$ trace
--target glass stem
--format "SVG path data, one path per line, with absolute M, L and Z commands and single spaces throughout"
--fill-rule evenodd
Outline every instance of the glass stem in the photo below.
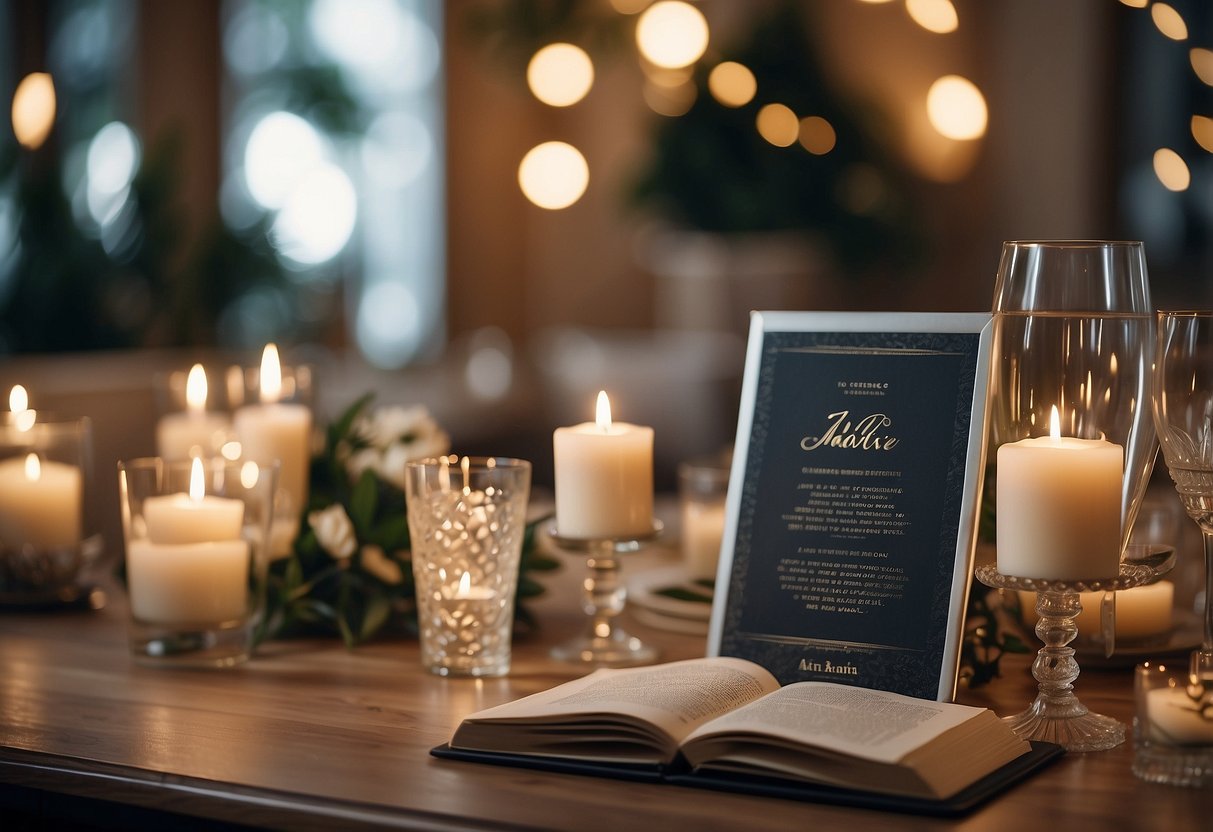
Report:
M 1209 664 L 1213 664 L 1213 530 L 1207 530 L 1202 526 L 1202 534 L 1204 549 L 1205 589 L 1203 619 L 1204 628 L 1201 652 L 1210 658 Z

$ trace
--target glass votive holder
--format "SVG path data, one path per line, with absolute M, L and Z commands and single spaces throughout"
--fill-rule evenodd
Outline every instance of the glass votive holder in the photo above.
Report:
M 156 435 L 156 447 L 158 456 L 170 460 L 187 460 L 195 456 L 217 456 L 233 437 L 230 417 L 225 405 L 224 387 L 221 377 L 215 373 L 208 373 L 202 365 L 196 364 L 189 370 L 175 370 L 158 374 L 153 377 L 153 392 L 157 412 Z
M 277 468 L 249 462 L 236 463 L 219 458 L 170 461 L 155 457 L 119 462 L 120 501 L 126 545 L 126 575 L 130 606 L 130 643 L 135 660 L 145 664 L 226 668 L 249 658 L 265 606 L 265 583 Z
M 86 509 L 92 462 L 91 425 L 88 419 L 67 419 L 28 410 L 6 414 L 0 429 L 0 597 L 3 601 L 24 604 L 71 603 L 88 590 L 81 586 L 82 575 L 98 560 L 102 550 L 100 537 L 92 528 Z
M 683 462 L 678 468 L 678 481 L 681 531 L 680 546 L 683 563 L 689 579 L 696 581 L 715 580 L 724 531 L 729 473 L 727 461 L 721 457 L 703 460 Z
M 1200 666 L 1200 654 L 1198 650 L 1193 655 L 1191 666 L 1186 672 L 1160 664 L 1148 663 L 1138 665 L 1135 672 L 1136 716 L 1134 722 L 1135 750 L 1132 772 L 1145 781 L 1188 787 L 1207 787 L 1213 784 L 1213 667 Z
M 418 613 L 422 664 L 432 673 L 445 676 L 500 676 L 509 673 L 514 606 L 531 479 L 531 463 L 518 459 L 454 456 L 407 463 L 405 475 L 407 508 Z

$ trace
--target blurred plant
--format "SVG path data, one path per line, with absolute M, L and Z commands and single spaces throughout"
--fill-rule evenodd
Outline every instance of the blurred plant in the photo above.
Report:
M 959 676 L 961 683 L 971 689 L 980 687 L 1000 676 L 1000 660 L 1005 653 L 1024 654 L 1032 651 L 1017 634 L 1008 631 L 1001 607 L 991 603 L 991 599 L 998 591 L 976 584 L 971 587 L 965 621 L 965 630 L 961 652 L 961 664 Z

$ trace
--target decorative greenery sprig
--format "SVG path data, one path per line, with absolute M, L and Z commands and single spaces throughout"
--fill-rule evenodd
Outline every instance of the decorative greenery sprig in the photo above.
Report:
M 324 449 L 311 462 L 309 510 L 303 519 L 289 556 L 272 563 L 268 575 L 267 610 L 261 638 L 313 632 L 339 633 L 347 646 L 354 646 L 394 624 L 415 632 L 415 594 L 409 550 L 410 542 L 403 485 L 405 462 L 447 453 L 450 439 L 423 407 L 369 408 L 373 393 L 356 400 L 326 431 Z M 515 617 L 527 626 L 535 623 L 521 602 L 544 591 L 529 573 L 556 568 L 558 562 L 537 551 L 534 538 L 539 519 L 528 525 L 524 539 Z

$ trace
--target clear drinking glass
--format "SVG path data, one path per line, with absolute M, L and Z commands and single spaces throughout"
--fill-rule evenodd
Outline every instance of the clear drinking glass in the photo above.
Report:
M 130 633 L 133 656 L 141 664 L 208 667 L 229 667 L 250 657 L 265 605 L 265 583 L 277 468 L 249 462 L 235 463 L 218 458 L 184 461 L 144 458 L 119 463 L 119 489 L 126 548 L 126 575 L 131 614 Z
M 1135 774 L 1145 781 L 1198 788 L 1213 785 L 1213 666 L 1201 664 L 1201 652 L 1193 652 L 1191 664 L 1186 673 L 1177 668 L 1148 663 L 1140 665 L 1135 670 L 1135 753 L 1132 767 Z
M 1150 570 L 1126 579 L 1121 561 L 1157 450 L 1148 410 L 1153 346 L 1153 319 L 1143 247 L 1139 242 L 1079 241 L 1005 242 L 997 275 L 991 355 L 989 460 L 995 463 L 998 542 L 998 569 L 979 570 L 978 577 L 990 585 L 1037 589 L 1038 634 L 1044 642 L 1033 668 L 1041 692 L 1028 710 L 1007 720 L 1024 738 L 1054 741 L 1072 750 L 1098 750 L 1124 741 L 1125 725 L 1089 712 L 1071 690 L 1079 671 L 1070 642 L 1076 637 L 1080 589 L 1117 589 L 1158 579 Z
M 510 670 L 512 625 L 531 476 L 531 464 L 524 460 L 489 457 L 445 457 L 407 463 L 405 483 L 419 626 L 422 664 L 437 675 L 501 676 Z
M 1201 530 L 1205 556 L 1205 599 L 1203 640 L 1200 649 L 1205 666 L 1213 668 L 1213 311 L 1165 311 L 1158 313 L 1157 363 L 1153 391 L 1153 414 L 1160 443 L 1167 467 L 1186 510 Z

